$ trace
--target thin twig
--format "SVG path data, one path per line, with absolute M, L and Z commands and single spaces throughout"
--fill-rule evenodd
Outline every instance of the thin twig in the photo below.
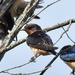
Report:
M 31 21 L 33 18 L 41 13 L 50 6 L 60 1 L 61 0 L 57 0 L 57 1 L 51 3 L 44 8 L 38 13 L 36 15 L 32 15 L 27 21 L 27 23 Z
M 68 19 L 70 20 L 65 21 L 61 23 L 56 24 L 51 27 L 48 27 L 44 29 L 42 29 L 46 32 L 57 29 L 62 27 L 65 26 L 69 25 L 70 21 L 71 20 L 71 23 L 75 23 L 75 19 Z
M 11 68 L 1 71 L 0 72 L 1 73 L 6 72 L 10 70 L 17 69 L 15 68 L 20 68 L 26 65 L 31 63 L 31 61 L 29 61 L 26 63 L 21 65 Z
M 26 38 L 22 39 L 20 39 L 20 40 L 12 44 L 7 47 L 6 48 L 7 52 L 8 51 L 21 44 L 25 42 L 26 40 Z
M 11 75 L 28 75 L 35 74 L 41 72 L 39 75 L 43 75 L 47 69 L 49 69 L 52 64 L 58 57 L 63 51 L 64 50 L 60 50 L 58 54 L 54 57 L 44 69 L 37 71 L 29 73 L 21 74 L 22 73 L 16 74 L 11 73 L 13 74 Z M 26 63 L 25 65 L 24 64 L 19 66 L 8 69 L 1 71 L 0 72 L 1 73 L 6 72 L 13 69 L 20 68 L 21 67 L 26 65 L 30 63 Z M 70 47 L 66 49 L 67 50 L 69 50 Z M 72 48 L 74 46 L 73 44 Z
M 42 72 L 47 70 L 50 66 L 56 59 L 59 55 L 61 53 L 59 52 L 50 62 L 44 69 L 34 72 L 22 74 L 20 75 L 27 75 L 35 74 L 41 72 L 42 74 Z M 22 67 L 32 62 L 30 62 L 30 61 L 22 65 L 11 68 L 1 71 L 0 72 L 1 73 L 5 73 L 10 70 L 11 70 Z M 18 75 L 19 75 L 21 74 L 15 74 Z M 14 74 L 12 74 L 14 75 L 16 75 Z M 42 75 L 41 73 L 40 75 Z
M 58 57 L 60 55 L 61 51 L 49 62 L 49 63 L 39 75 L 43 75 L 45 72 L 52 64 Z
M 63 52 L 63 50 L 60 50 L 58 54 L 57 52 L 57 54 L 49 63 L 39 75 L 43 75 L 46 71 L 46 70 L 50 69 L 49 68 L 52 64 L 58 57 L 62 52 Z M 72 47 L 70 47 L 64 50 L 65 51 L 66 50 L 68 50 Z M 72 48 L 74 46 L 73 44 Z
M 75 43 L 68 34 L 69 33 L 65 32 L 68 38 L 75 44 Z M 70 19 L 70 24 L 68 28 L 67 27 L 67 32 L 70 28 L 72 24 Z M 64 27 L 61 28 L 65 31 L 66 31 L 64 28 Z
M 54 45 L 59 42 L 59 41 L 67 31 L 66 29 L 61 35 L 58 40 L 54 43 Z
M 64 31 L 61 35 L 59 39 L 53 44 L 55 45 L 63 36 L 63 35 L 69 31 L 69 27 L 70 28 L 72 23 L 71 22 L 71 18 L 69 21 L 70 25 L 68 26 L 67 30 L 64 30 Z M 63 29 L 63 26 L 62 27 Z
M 55 29 L 61 28 L 63 25 L 63 27 L 67 25 L 69 25 L 70 21 L 70 20 L 68 20 L 59 24 L 54 25 L 54 26 L 43 29 L 46 33 L 47 32 Z M 7 51 L 15 47 L 20 44 L 25 42 L 26 40 L 27 39 L 23 39 L 19 40 L 19 41 L 15 43 L 10 45 L 3 50 L 6 50 Z M 65 32 L 67 32 L 68 29 L 62 33 L 60 37 L 55 43 L 54 45 L 61 39 Z M 74 23 L 75 21 L 75 19 L 71 19 L 71 24 L 72 23 Z
M 23 21 L 26 21 L 28 17 L 27 15 L 28 15 L 32 8 L 34 7 L 30 6 L 31 5 L 31 2 L 27 6 L 23 12 L 23 14 L 21 14 L 21 16 L 17 19 L 17 21 L 15 22 L 13 29 L 11 31 L 5 38 L 0 48 L 0 54 L 4 54 L 5 52 L 7 52 L 6 48 L 10 44 L 19 31 L 24 26 L 24 22 Z M 37 4 L 38 0 L 36 0 L 35 5 L 34 5 L 34 3 L 33 3 L 33 6 L 35 6 Z M 32 1 L 32 0 L 31 0 Z M 32 7 L 32 8 L 31 8 Z M 34 10 L 35 10 L 35 9 Z
M 11 75 L 13 74 L 6 71 L 1 72 L 4 73 L 6 73 L 10 75 Z

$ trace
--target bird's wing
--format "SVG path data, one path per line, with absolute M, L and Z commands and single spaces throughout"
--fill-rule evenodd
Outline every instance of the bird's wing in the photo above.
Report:
M 18 6 L 16 10 L 15 11 L 16 14 L 18 15 L 22 14 L 22 13 L 29 2 L 27 1 L 22 1 Z M 42 8 L 43 6 L 37 4 L 31 11 L 29 15 L 30 16 L 34 13 L 34 9 L 38 8 Z M 35 17 L 33 18 L 40 19 L 40 17 L 39 16 L 35 16 L 35 13 L 34 15 Z M 40 0 L 39 1 L 40 3 Z
M 18 6 L 15 11 L 15 12 L 17 15 L 21 15 L 27 5 L 28 2 L 22 1 Z
M 50 35 L 49 37 L 46 33 L 43 38 L 44 38 L 49 45 L 53 45 L 52 39 L 50 37 Z
M 55 50 L 56 48 L 57 50 L 57 47 L 53 47 L 53 46 L 54 45 L 50 44 L 50 41 L 48 42 L 47 38 L 45 38 L 45 36 L 48 37 L 45 35 L 44 36 L 44 32 L 43 34 L 40 30 L 39 32 L 35 33 L 30 36 L 28 36 L 27 40 L 27 44 L 32 47 L 36 48 L 50 52 Z M 52 40 L 51 42 L 52 43 Z
M 60 58 L 63 60 L 68 62 L 75 61 L 75 53 L 68 53 L 66 54 L 60 55 Z

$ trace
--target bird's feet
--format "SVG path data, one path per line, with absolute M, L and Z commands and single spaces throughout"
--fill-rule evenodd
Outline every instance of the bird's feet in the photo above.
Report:
M 41 55 L 39 55 L 31 57 L 32 58 L 28 61 L 32 62 L 36 62 L 35 59 Z
M 36 57 L 32 56 L 34 57 L 30 57 L 32 58 L 28 61 L 33 62 L 37 62 L 35 61 Z

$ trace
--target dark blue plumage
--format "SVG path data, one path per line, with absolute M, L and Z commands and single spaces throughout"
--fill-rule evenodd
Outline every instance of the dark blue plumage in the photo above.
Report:
M 57 47 L 55 47 L 54 48 L 53 43 L 50 37 L 51 36 L 49 36 L 43 31 L 39 25 L 35 24 L 29 24 L 25 26 L 24 29 L 27 33 L 28 34 L 26 42 L 27 42 L 28 46 L 30 46 L 30 47 L 34 53 L 35 57 L 37 57 L 39 53 L 39 55 L 47 55 L 52 54 L 56 55 L 55 49 L 57 49 Z
M 53 47 L 53 43 L 50 37 L 46 34 L 44 34 L 46 33 L 42 31 L 38 31 L 36 32 L 35 32 L 27 37 L 27 44 L 31 47 L 32 47 L 43 50 L 50 52 L 55 55 L 56 55 L 55 49 L 58 47 Z
M 70 68 L 75 69 L 75 44 L 74 46 L 68 45 L 66 46 L 64 46 L 61 50 L 60 58 L 67 64 Z
M 62 51 L 61 55 L 60 56 L 61 59 L 65 61 L 70 62 L 75 61 L 75 46 L 68 45 L 66 46 L 61 49 Z

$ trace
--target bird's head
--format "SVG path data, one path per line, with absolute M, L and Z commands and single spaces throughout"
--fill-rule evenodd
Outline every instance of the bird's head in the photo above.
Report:
M 36 24 L 27 24 L 26 27 L 25 25 L 23 30 L 27 32 L 28 35 L 30 35 L 35 32 L 38 31 L 42 30 L 40 26 Z
M 69 53 L 71 49 L 71 45 L 67 45 L 61 48 L 61 55 L 64 54 L 68 53 L 68 51 Z

